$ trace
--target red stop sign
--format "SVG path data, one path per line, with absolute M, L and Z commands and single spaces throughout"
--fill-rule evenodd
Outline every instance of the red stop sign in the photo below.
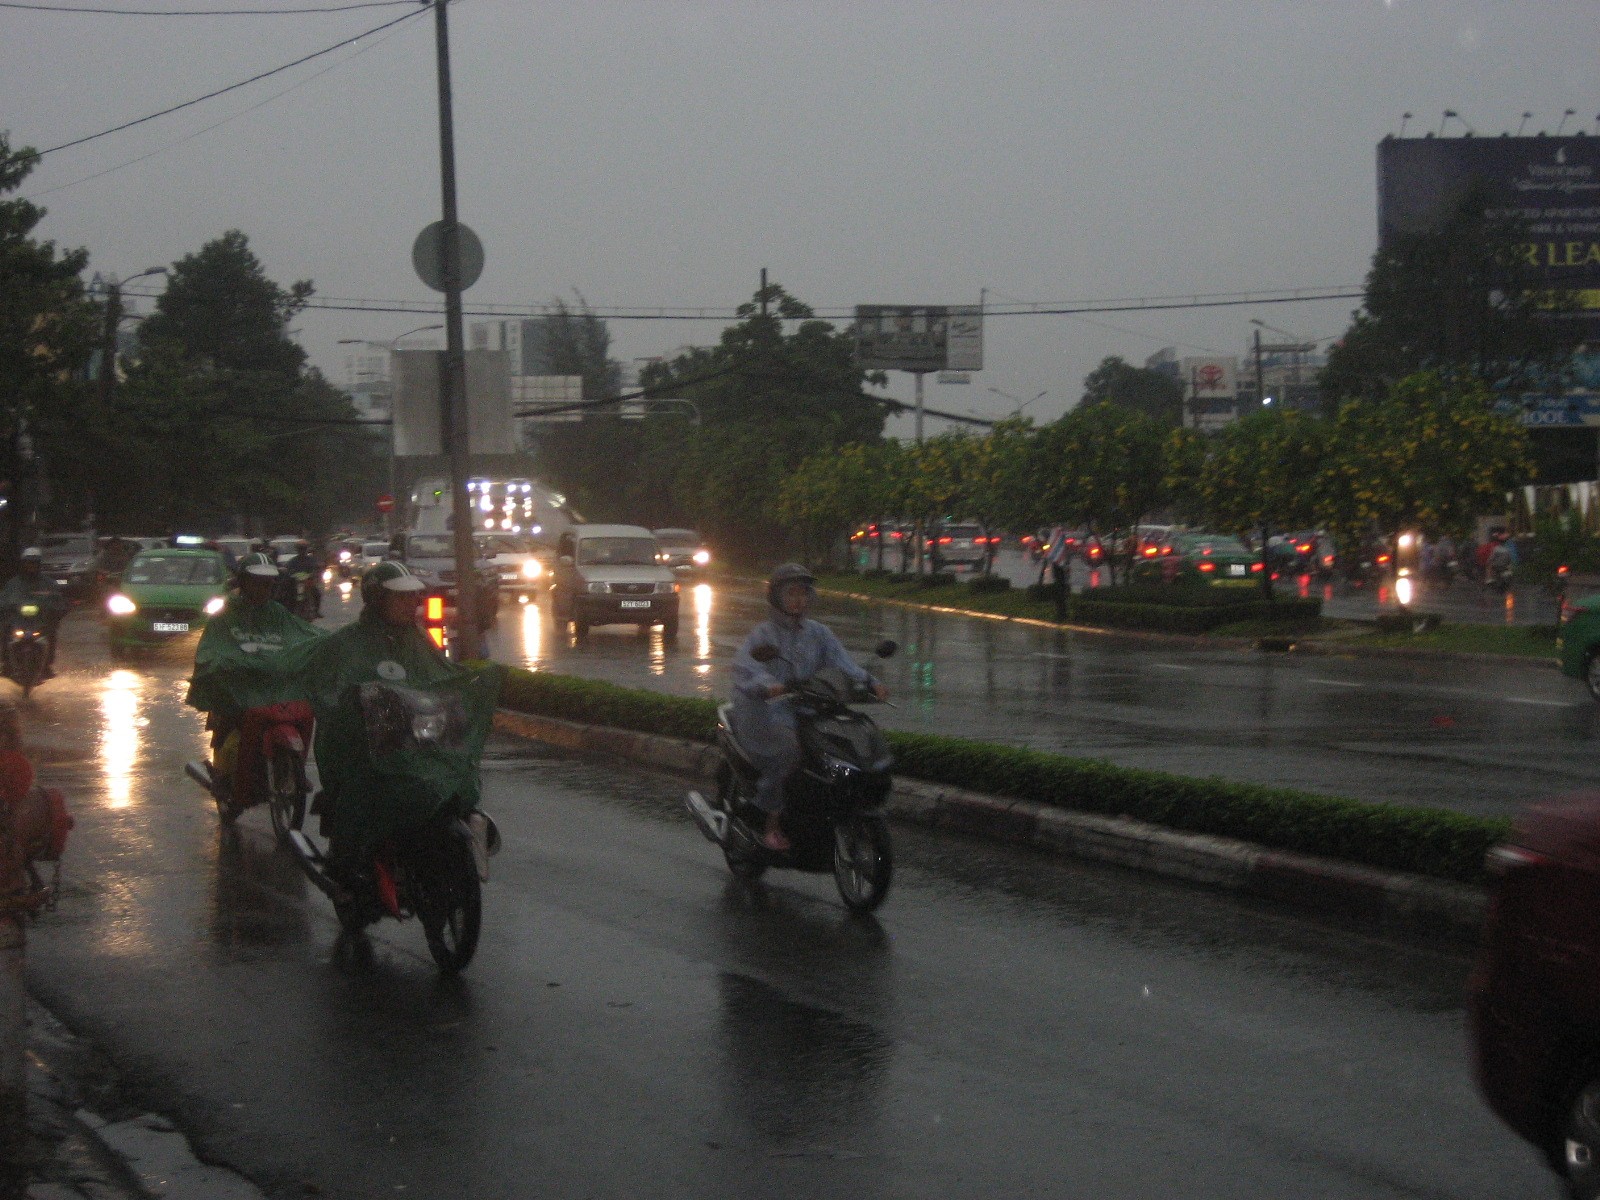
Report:
M 376 505 L 378 511 L 386 514 L 392 512 L 395 506 L 394 496 L 388 494 L 382 494 L 377 498 Z

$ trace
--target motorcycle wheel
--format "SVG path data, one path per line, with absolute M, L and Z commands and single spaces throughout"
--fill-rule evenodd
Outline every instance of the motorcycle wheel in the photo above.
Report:
M 35 644 L 26 644 L 13 649 L 12 676 L 21 687 L 24 698 L 28 698 L 33 690 L 42 681 L 44 660 L 42 648 Z
M 451 837 L 433 853 L 425 875 L 417 880 L 416 913 L 424 929 L 430 953 L 442 971 L 451 975 L 463 971 L 473 957 L 481 930 L 481 884 L 470 846 L 461 839 Z
M 834 867 L 836 883 L 842 900 L 850 912 L 862 914 L 871 912 L 881 905 L 888 894 L 893 872 L 892 849 L 887 824 L 882 817 L 852 816 L 836 825 Z
M 731 873 L 740 880 L 750 882 L 760 880 L 767 868 L 767 863 L 745 845 L 745 840 L 732 829 L 724 847 L 725 860 Z M 737 803 L 737 785 L 733 770 L 727 762 L 719 763 L 717 774 L 717 805 L 732 821 Z
M 279 845 L 288 845 L 290 832 L 302 828 L 305 812 L 305 793 L 300 785 L 299 773 L 293 753 L 286 747 L 280 746 L 275 748 L 267 763 L 270 818 L 273 830 Z

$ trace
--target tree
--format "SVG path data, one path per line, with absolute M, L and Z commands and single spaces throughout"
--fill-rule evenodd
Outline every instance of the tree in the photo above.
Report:
M 174 264 L 155 311 L 139 328 L 142 347 L 174 353 L 192 368 L 269 372 L 289 378 L 298 377 L 306 353 L 287 336 L 288 324 L 315 292 L 310 280 L 298 281 L 286 290 L 269 279 L 242 232 L 231 230 Z
M 1471 379 L 1515 394 L 1532 385 L 1560 384 L 1575 338 L 1558 317 L 1576 301 L 1572 294 L 1553 290 L 1531 262 L 1529 236 L 1520 224 L 1487 211 L 1482 193 L 1473 191 L 1460 200 L 1437 228 L 1398 237 L 1375 253 L 1366 281 L 1363 308 L 1353 313 L 1353 325 L 1331 352 L 1319 381 L 1331 408 L 1345 399 L 1380 399 L 1404 377 L 1432 370 L 1445 379 Z
M 1321 525 L 1332 532 L 1340 546 L 1355 547 L 1375 530 L 1387 533 L 1412 527 L 1432 536 L 1465 534 L 1479 512 L 1504 508 L 1506 492 L 1532 474 L 1526 430 L 1515 420 L 1492 412 L 1488 388 L 1480 382 L 1460 379 L 1448 381 L 1433 371 L 1402 378 L 1379 402 L 1348 402 L 1341 407 L 1330 436 L 1334 450 L 1312 484 Z
M 80 386 L 69 379 L 86 361 L 96 325 L 93 306 L 85 299 L 80 276 L 88 261 L 84 250 L 58 251 L 53 242 L 34 239 L 33 232 L 45 215 L 45 210 L 21 198 L 0 199 L 0 465 L 8 482 L 21 482 L 23 435 L 39 418 L 60 408 Z M 0 197 L 7 197 L 21 185 L 38 161 L 31 147 L 12 151 L 8 139 L 0 133 Z M 12 486 L 11 520 L 6 523 L 8 548 L 14 555 L 23 531 L 19 525 L 37 497 L 17 494 L 20 489 Z M 67 447 L 37 443 L 48 465 Z
M 1313 525 L 1319 513 L 1310 484 L 1327 465 L 1329 448 L 1325 422 L 1292 409 L 1261 409 L 1225 427 L 1211 441 L 1194 483 L 1200 512 L 1206 523 L 1219 529 L 1242 534 L 1270 527 L 1281 531 Z
M 878 447 L 856 443 L 812 456 L 800 464 L 780 485 L 775 507 L 775 515 L 800 531 L 804 559 L 826 558 L 839 539 L 872 513 L 880 498 Z
M 1182 382 L 1153 369 L 1133 367 L 1119 356 L 1105 358 L 1098 367 L 1085 378 L 1081 407 L 1110 403 L 1142 413 L 1170 426 L 1182 425 L 1184 391 Z
M 1054 514 L 1053 518 L 1085 525 L 1100 533 L 1129 529 L 1169 502 L 1170 495 L 1161 466 L 1167 429 L 1158 419 L 1113 403 L 1077 407 L 1040 432 L 1040 450 L 1044 460 L 1041 470 L 1045 485 L 1042 495 L 1042 510 Z

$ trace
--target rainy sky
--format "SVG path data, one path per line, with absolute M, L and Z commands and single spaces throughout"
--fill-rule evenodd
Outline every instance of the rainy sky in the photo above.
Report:
M 1054 3 L 875 0 L 587 0 L 456 0 L 450 13 L 461 217 L 485 243 L 488 264 L 466 307 L 527 306 L 581 293 L 597 310 L 730 309 L 753 293 L 762 267 L 798 298 L 832 314 L 862 303 L 1044 305 L 1360 285 L 1375 245 L 1374 144 L 1387 133 L 1438 133 L 1529 131 L 1600 131 L 1600 2 L 1581 0 L 1062 0 Z M 435 298 L 415 277 L 409 251 L 417 231 L 440 215 L 434 23 L 427 12 L 298 67 L 128 130 L 49 154 L 21 191 L 49 208 L 43 236 L 90 250 L 92 268 L 122 277 L 173 261 L 230 228 L 243 229 L 273 279 L 312 278 L 326 304 L 418 306 Z M 220 89 L 407 15 L 415 5 L 374 3 L 343 12 L 250 16 L 113 16 L 0 7 L 0 125 L 17 145 L 51 148 Z M 1083 376 L 1108 354 L 1139 362 L 1159 349 L 1243 354 L 1256 318 L 1308 340 L 1340 333 L 1352 300 L 1079 315 L 992 317 L 986 328 L 986 369 L 968 386 L 928 384 L 929 405 L 995 417 L 1041 391 L 1029 415 L 1050 420 L 1079 398 Z M 295 333 L 315 364 L 341 383 L 346 338 L 391 339 L 431 319 L 328 307 L 302 313 Z M 626 361 L 717 339 L 719 321 L 613 320 L 613 353 Z M 30 4 L 129 10 L 344 7 L 359 0 L 26 0 Z M 910 397 L 910 377 L 895 375 L 891 394 Z

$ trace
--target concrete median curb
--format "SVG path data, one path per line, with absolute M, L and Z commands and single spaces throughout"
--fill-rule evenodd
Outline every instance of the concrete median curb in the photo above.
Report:
M 900 821 L 1116 865 L 1233 891 L 1271 902 L 1336 917 L 1376 931 L 1420 934 L 1446 942 L 1475 943 L 1486 911 L 1487 893 L 1481 888 L 1270 849 L 1235 839 L 1186 833 L 1123 817 L 1105 817 L 1022 800 L 979 793 L 897 776 L 889 808 L 890 816 Z M 585 755 L 621 759 L 701 781 L 711 778 L 717 761 L 716 748 L 703 743 L 501 709 L 494 720 L 498 730 Z

